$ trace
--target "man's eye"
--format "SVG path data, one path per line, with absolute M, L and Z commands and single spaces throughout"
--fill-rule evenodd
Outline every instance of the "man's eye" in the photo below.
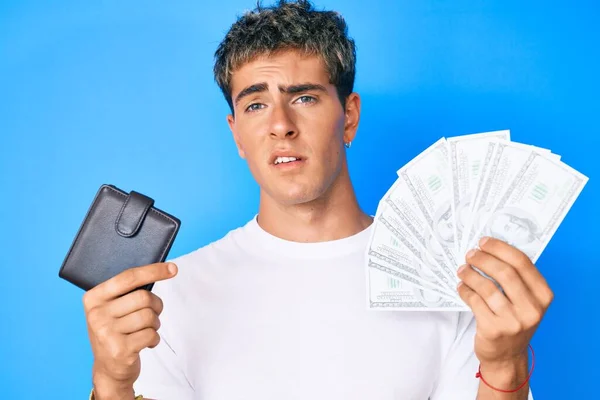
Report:
M 300 97 L 295 101 L 302 103 L 311 103 L 316 101 L 316 98 L 315 98 L 311 96 L 305 95 Z
M 263 104 L 259 103 L 253 103 L 248 106 L 245 111 L 251 111 L 249 112 L 256 111 L 262 108 Z

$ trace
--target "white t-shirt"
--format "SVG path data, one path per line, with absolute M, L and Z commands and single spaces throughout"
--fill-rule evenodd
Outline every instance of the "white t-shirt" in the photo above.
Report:
M 478 365 L 473 349 L 475 325 L 471 312 L 420 312 L 376 311 L 367 309 L 364 255 L 372 226 L 348 238 L 320 243 L 301 243 L 286 241 L 269 234 L 258 225 L 255 217 L 244 226 L 230 232 L 220 240 L 173 260 L 179 267 L 179 274 L 170 280 L 156 283 L 153 290 L 164 302 L 158 347 L 141 351 L 141 374 L 134 386 L 136 393 L 158 400 L 285 400 L 289 399 L 332 400 L 432 400 L 475 399 L 479 381 L 475 376 Z

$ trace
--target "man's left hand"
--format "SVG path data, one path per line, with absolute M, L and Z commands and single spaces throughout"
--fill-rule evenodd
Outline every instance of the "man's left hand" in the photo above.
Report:
M 476 320 L 475 354 L 482 365 L 499 366 L 516 362 L 527 358 L 527 347 L 534 333 L 553 299 L 553 293 L 543 277 L 532 262 L 524 253 L 502 241 L 492 238 L 483 238 L 479 244 L 480 250 L 473 250 L 467 253 L 466 260 L 467 264 L 459 269 L 458 275 L 461 280 L 458 289 L 459 295 L 472 310 Z M 469 266 L 473 265 L 496 281 L 503 289 L 504 293 L 491 281 Z

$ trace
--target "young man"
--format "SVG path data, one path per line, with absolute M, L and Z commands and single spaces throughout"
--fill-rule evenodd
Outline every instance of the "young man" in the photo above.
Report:
M 470 267 L 461 269 L 459 293 L 474 313 L 375 312 L 365 309 L 364 255 L 373 219 L 359 208 L 349 177 L 345 152 L 356 135 L 360 114 L 360 97 L 353 92 L 355 49 L 339 13 L 314 11 L 309 3 L 302 1 L 249 12 L 233 25 L 216 52 L 215 76 L 232 110 L 227 119 L 241 157 L 245 159 L 260 188 L 260 206 L 256 217 L 216 242 L 173 260 L 171 264 L 157 264 L 131 269 L 87 292 L 84 301 L 94 359 L 93 378 L 96 399 L 133 399 L 136 394 L 155 399 L 195 400 L 374 399 L 526 399 L 529 385 L 511 394 L 492 389 L 474 377 L 479 365 L 489 385 L 508 390 L 527 380 L 528 366 L 527 346 L 553 295 L 540 274 L 524 254 L 498 240 L 490 239 L 465 260 L 495 278 L 504 288 L 506 295 Z M 149 282 L 157 282 L 153 291 L 128 291 Z

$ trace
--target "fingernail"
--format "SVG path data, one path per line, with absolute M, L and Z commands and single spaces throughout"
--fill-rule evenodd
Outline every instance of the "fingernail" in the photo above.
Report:
M 485 236 L 481 238 L 479 244 L 480 242 L 480 246 L 486 245 L 485 244 L 489 239 L 489 237 L 485 237 Z
M 168 266 L 168 270 L 171 275 L 173 275 L 177 272 L 177 268 L 175 264 L 169 263 Z
M 462 273 L 466 268 L 468 265 L 469 264 L 465 264 L 461 266 L 460 266 L 458 270 L 457 271 L 458 274 Z
M 473 257 L 475 255 L 476 251 L 476 249 L 473 249 L 469 251 L 466 255 L 467 258 Z

